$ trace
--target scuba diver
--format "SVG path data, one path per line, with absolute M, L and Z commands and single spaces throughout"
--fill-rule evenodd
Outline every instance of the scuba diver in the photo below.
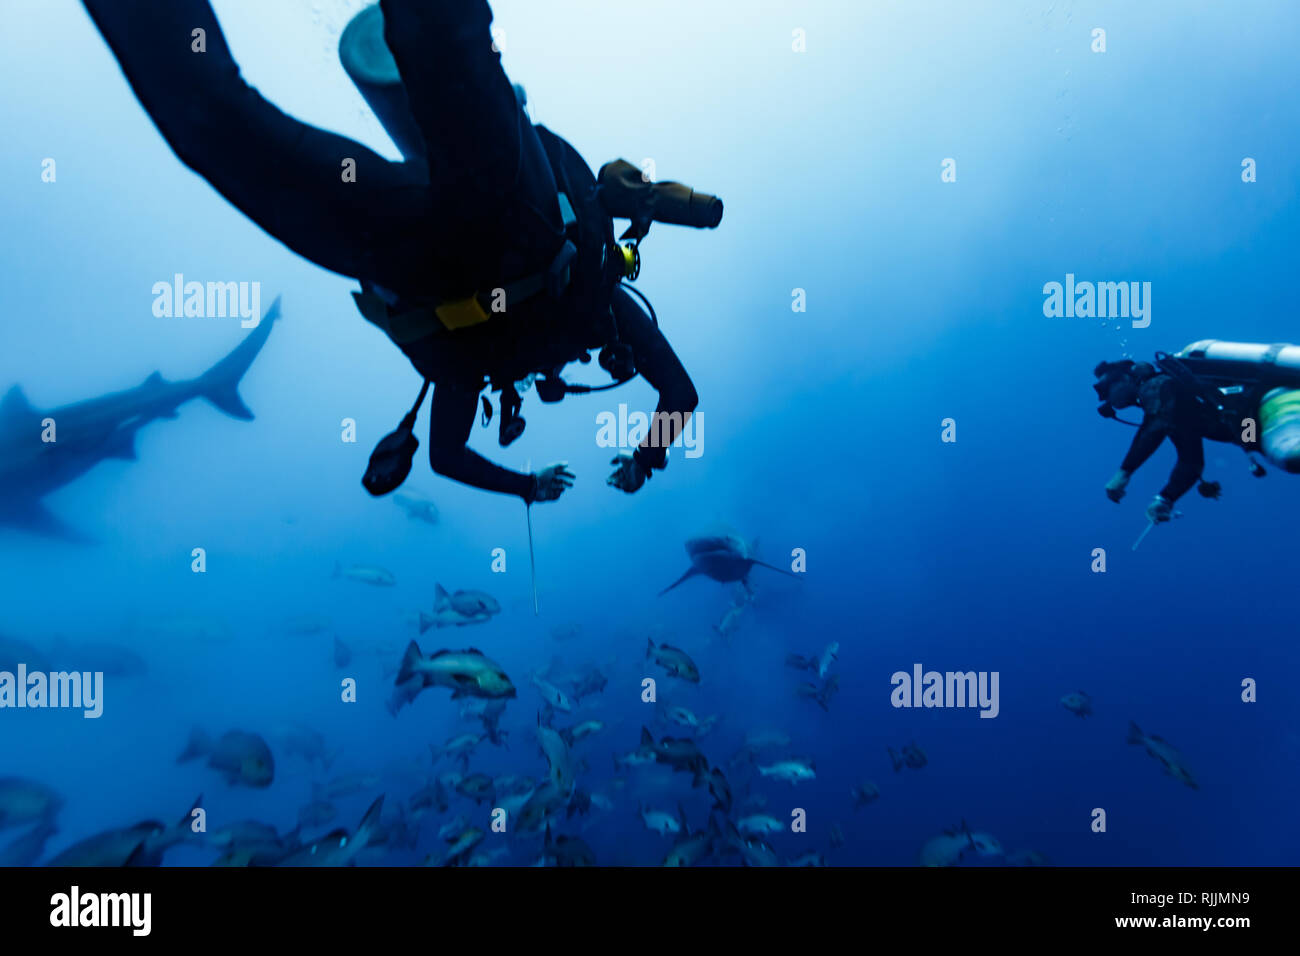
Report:
M 1259 451 L 1289 473 L 1300 473 L 1300 346 L 1208 341 L 1195 343 L 1175 355 L 1157 352 L 1155 364 L 1128 360 L 1101 363 L 1093 370 L 1098 382 L 1093 386 L 1103 404 L 1098 409 L 1102 416 L 1139 428 L 1119 468 L 1106 486 L 1106 494 L 1114 503 L 1122 500 L 1131 477 L 1168 437 L 1178 457 L 1168 481 L 1147 507 L 1146 515 L 1152 526 L 1174 518 L 1173 504 L 1196 484 L 1202 497 L 1219 499 L 1222 484 L 1203 480 L 1205 439 L 1233 444 L 1249 453 Z M 1119 418 L 1116 410 L 1140 406 L 1144 416 L 1139 424 Z M 1250 470 L 1257 478 L 1265 475 L 1264 467 L 1251 457 Z
M 640 375 L 660 394 L 649 432 L 633 453 L 619 452 L 607 484 L 631 494 L 667 462 L 667 446 L 680 434 L 699 401 L 694 385 L 660 329 L 648 301 L 624 282 L 640 273 L 639 244 L 653 221 L 713 229 L 722 219 L 722 201 L 678 183 L 648 183 L 636 167 L 622 159 L 605 165 L 597 178 L 571 144 L 528 118 L 523 91 L 507 79 L 489 29 L 493 15 L 486 0 L 384 0 L 353 18 L 340 43 L 344 66 L 403 154 L 404 162 L 390 161 L 351 139 L 313 127 L 284 114 L 243 80 L 208 0 L 82 0 L 144 108 L 176 155 L 256 224 L 295 252 L 327 270 L 360 280 L 357 308 L 401 349 L 424 380 L 415 407 L 373 453 L 363 484 L 374 495 L 388 494 L 406 479 L 417 444 L 414 422 L 432 383 L 429 459 L 435 473 L 478 488 L 519 497 L 526 503 L 556 500 L 575 480 L 563 461 L 528 475 L 500 467 L 465 446 L 481 407 L 485 426 L 493 413 L 484 389 L 500 393 L 500 445 L 507 446 L 523 432 L 520 392 L 533 385 L 543 403 L 613 387 Z M 596 351 L 612 385 L 569 384 L 560 377 L 563 367 Z M 617 243 L 611 221 L 617 216 L 632 223 Z

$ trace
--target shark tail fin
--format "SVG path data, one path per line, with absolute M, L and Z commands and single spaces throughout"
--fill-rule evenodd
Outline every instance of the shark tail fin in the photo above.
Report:
M 224 358 L 201 376 L 197 383 L 201 395 L 216 407 L 232 417 L 243 420 L 251 420 L 255 417 L 238 393 L 238 385 L 265 344 L 273 325 L 280 315 L 280 298 L 278 296 L 256 326 L 241 343 Z
M 371 805 L 358 826 L 353 838 L 357 845 L 363 848 L 368 845 L 379 829 L 380 825 L 380 819 L 385 796 L 381 795 Z
M 395 682 L 399 686 L 417 674 L 416 669 L 424 658 L 417 643 L 412 639 L 405 652 Z
M 181 763 L 210 753 L 212 749 L 212 741 L 200 727 L 194 727 L 191 731 L 185 750 L 177 757 L 176 763 Z

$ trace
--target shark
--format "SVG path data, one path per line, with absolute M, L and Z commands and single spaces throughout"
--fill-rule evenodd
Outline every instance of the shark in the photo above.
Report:
M 729 534 L 691 539 L 686 542 L 685 547 L 691 562 L 691 567 L 677 580 L 660 592 L 661 597 L 695 575 L 703 575 L 721 583 L 738 582 L 748 591 L 748 575 L 753 566 L 759 566 L 793 577 L 798 575 L 753 558 L 754 549 L 738 536 Z
M 251 420 L 255 417 L 238 394 L 238 385 L 261 350 L 281 311 L 278 296 L 258 325 L 229 354 L 195 379 L 169 382 L 157 371 L 136 387 L 47 410 L 33 408 L 19 384 L 10 388 L 0 400 L 0 526 L 48 537 L 83 543 L 89 540 L 49 510 L 41 499 L 79 478 L 106 459 L 136 461 L 135 434 L 155 420 L 176 418 L 182 405 L 201 397 L 234 419 Z

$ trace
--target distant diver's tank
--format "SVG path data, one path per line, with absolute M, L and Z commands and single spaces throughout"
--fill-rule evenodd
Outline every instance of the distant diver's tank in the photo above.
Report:
M 423 139 L 411 114 L 408 99 L 395 61 L 384 39 L 384 18 L 378 4 L 365 8 L 352 19 L 342 33 L 339 45 L 339 55 L 342 66 L 401 153 L 408 160 L 424 156 L 426 151 Z
M 1194 372 L 1223 379 L 1235 378 L 1280 385 L 1264 394 L 1257 412 L 1260 446 L 1266 457 L 1289 473 L 1300 473 L 1300 345 L 1247 343 L 1206 340 L 1191 344 L 1177 354 Z
M 1262 400 L 1258 413 L 1261 446 L 1266 457 L 1290 473 L 1300 473 L 1300 389 L 1277 388 L 1267 393 Z
M 1300 374 L 1300 345 L 1284 344 L 1272 345 L 1260 343 L 1247 343 L 1212 340 L 1202 340 L 1188 346 L 1176 354 L 1177 358 L 1188 360 L 1189 366 L 1198 371 L 1204 370 L 1221 375 L 1240 374 L 1248 378 L 1257 378 L 1265 367 L 1271 367 L 1273 371 L 1282 375 L 1294 377 Z
M 409 101 L 395 60 L 384 39 L 384 20 L 380 6 L 375 4 L 360 11 L 349 23 L 340 37 L 339 55 L 342 66 L 405 159 L 410 160 L 425 157 L 426 149 L 422 136 L 410 111 Z M 512 84 L 520 107 L 526 106 L 526 93 L 520 84 Z

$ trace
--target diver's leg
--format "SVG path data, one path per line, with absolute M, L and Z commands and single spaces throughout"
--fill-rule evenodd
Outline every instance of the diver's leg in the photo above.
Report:
M 85 7 L 115 55 L 141 103 L 178 157 L 253 221 L 301 255 L 330 270 L 354 277 L 394 281 L 389 249 L 409 250 L 428 211 L 427 176 L 419 165 L 393 163 L 348 138 L 318 129 L 286 115 L 244 82 L 208 0 L 83 0 Z M 355 176 L 345 177 L 345 160 L 355 160 Z
M 455 183 L 474 192 L 493 193 L 508 191 L 515 181 L 519 158 L 519 125 L 522 114 L 513 89 L 502 67 L 489 30 L 493 15 L 486 0 L 380 0 L 385 22 L 385 39 L 398 66 L 413 115 L 430 152 L 430 167 L 441 184 Z
M 448 239 L 440 250 L 440 270 L 450 279 L 459 279 L 465 294 L 484 287 L 500 258 L 507 204 L 519 181 L 521 130 L 526 119 L 501 64 L 489 31 L 493 15 L 486 0 L 380 0 L 385 22 L 385 38 L 398 66 L 414 119 L 425 141 L 436 218 Z

